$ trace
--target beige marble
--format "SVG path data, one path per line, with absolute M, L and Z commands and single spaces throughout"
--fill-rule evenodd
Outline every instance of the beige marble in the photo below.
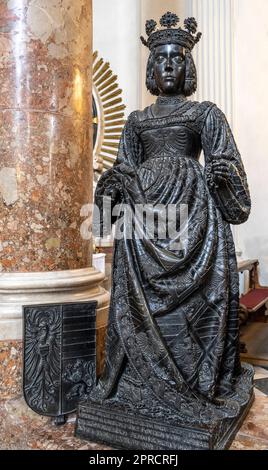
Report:
M 268 369 L 262 368 L 264 367 L 256 366 L 255 367 L 255 377 L 254 375 L 255 380 L 257 379 L 268 378 Z
M 81 269 L 49 272 L 17 273 L 0 273 L 0 340 L 18 340 L 22 339 L 22 306 L 25 305 L 87 301 L 94 300 L 98 301 L 97 320 L 98 327 L 102 327 L 106 324 L 108 311 L 109 295 L 101 285 L 105 275 L 92 267 Z
M 86 268 L 91 265 L 91 240 L 81 234 L 81 225 L 86 222 L 82 208 L 92 200 L 92 134 L 90 125 L 91 109 L 91 0 L 2 0 L 0 11 L 0 152 L 0 272 L 39 272 Z
M 0 424 L 1 428 L 0 445 L 0 450 L 85 450 L 108 450 L 108 447 L 74 438 L 74 415 L 71 415 L 67 423 L 63 426 L 56 427 L 53 423 L 50 418 L 44 417 L 36 414 L 27 406 L 22 398 L 5 401 L 0 401 Z
M 266 440 L 268 444 L 268 396 L 259 396 L 254 402 L 245 421 L 242 426 L 240 430 L 241 434 L 250 436 L 256 438 Z
M 22 338 L 22 305 L 97 300 L 97 330 L 105 328 L 109 296 L 101 285 L 105 276 L 92 267 L 91 216 L 87 209 L 92 200 L 92 103 L 91 99 L 92 39 L 92 0 L 1 0 L 0 5 L 0 183 L 0 337 L 3 360 L 7 367 L 1 367 L 2 385 L 9 383 L 12 397 L 18 388 L 18 377 L 22 376 L 21 363 L 21 349 L 16 349 Z M 103 354 L 98 344 L 98 351 Z
M 260 439 L 254 437 L 241 434 L 239 434 L 236 438 L 232 445 L 230 450 L 259 450 L 268 450 L 268 441 Z
M 8 400 L 20 397 L 22 396 L 22 368 L 23 346 L 22 341 L 0 341 L 0 400 Z
M 254 402 L 252 406 L 233 443 L 230 449 L 239 450 L 268 450 L 268 396 L 262 395 L 262 396 L 256 393 L 256 397 Z

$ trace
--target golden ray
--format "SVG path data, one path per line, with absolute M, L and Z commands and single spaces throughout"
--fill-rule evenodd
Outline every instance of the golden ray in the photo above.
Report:
M 100 156 L 103 158 L 105 164 L 106 162 L 107 161 L 113 163 L 114 163 L 115 160 L 113 156 L 105 155 L 101 154 Z
M 118 152 L 110 149 L 111 148 L 105 148 L 103 145 L 102 150 L 102 152 L 105 152 L 110 155 L 115 155 L 113 156 L 117 157 Z
M 122 97 L 118 98 L 114 100 L 110 101 L 107 103 L 103 104 L 103 106 L 105 109 L 120 103 L 122 103 L 122 98 L 120 98 Z
M 105 127 L 113 126 L 115 125 L 119 125 L 123 127 L 125 124 L 125 120 L 123 119 L 121 120 L 120 120 L 113 122 L 114 121 L 110 122 L 106 122 L 106 126 Z M 107 130 L 108 132 L 108 129 Z
M 110 116 L 111 115 L 107 116 L 106 114 L 105 118 L 105 122 L 108 121 L 114 120 L 115 119 L 119 119 L 123 117 L 124 117 L 124 113 L 117 113 L 119 114 L 114 114 Z
M 93 65 L 96 60 L 98 56 L 98 52 L 96 50 L 93 54 L 93 59 L 92 61 Z
M 116 96 L 120 96 L 122 92 L 122 90 L 120 89 L 116 90 L 115 92 L 111 93 L 108 95 L 104 97 L 103 97 L 102 101 L 103 99 L 103 102 L 105 102 L 110 100 L 116 97 Z
M 100 174 L 107 169 L 112 167 L 117 156 L 119 144 L 124 124 L 125 124 L 124 115 L 125 106 L 122 100 L 122 92 L 117 82 L 117 76 L 113 74 L 109 63 L 98 57 L 98 52 L 94 52 L 93 57 L 93 94 L 94 108 L 93 123 L 95 127 L 94 158 L 94 170 L 95 180 L 99 178 Z
M 109 93 L 114 90 L 117 89 L 118 86 L 117 83 L 115 83 L 113 84 L 109 87 L 105 89 L 105 90 L 100 93 L 100 96 L 103 98 L 101 99 L 105 99 L 102 97 L 104 97 Z M 123 90 L 120 90 L 120 94 L 122 91 Z
M 120 133 L 121 136 L 122 128 L 123 127 L 115 127 L 113 128 L 107 128 L 105 131 L 105 133 Z
M 94 82 L 95 81 L 96 81 L 108 70 L 109 70 L 110 65 L 108 64 L 110 63 L 105 63 L 103 66 L 96 75 L 93 75 Z
M 103 166 L 104 170 L 102 171 L 105 171 L 111 168 L 112 168 L 114 163 L 109 162 L 106 160 L 105 159 Z
M 121 136 L 120 134 L 118 135 L 119 134 L 115 135 L 117 134 L 112 135 L 108 134 L 105 133 L 104 136 L 104 138 L 110 140 L 108 139 L 113 140 L 119 140 Z
M 103 63 L 103 59 L 100 59 L 93 68 L 93 75 L 95 74 L 97 70 L 101 67 Z
M 103 143 L 104 148 L 105 147 L 118 148 L 118 143 L 105 141 Z
M 96 86 L 97 87 L 104 82 L 110 77 L 112 76 L 112 72 L 113 71 L 109 70 L 103 75 L 95 82 Z
M 111 84 L 115 82 L 116 82 L 117 78 L 117 76 L 115 75 L 111 77 L 107 82 L 102 85 L 103 86 L 98 87 L 98 90 L 99 92 L 104 89 Z
M 105 115 L 108 115 L 116 113 L 119 111 L 121 111 L 125 109 L 125 105 L 119 105 L 121 106 L 114 107 L 110 109 L 106 109 L 104 112 Z

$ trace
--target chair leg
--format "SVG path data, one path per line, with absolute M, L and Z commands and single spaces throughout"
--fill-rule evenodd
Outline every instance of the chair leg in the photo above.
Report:
M 243 342 L 240 341 L 239 343 L 240 353 L 247 353 L 247 349 L 246 344 L 247 343 Z

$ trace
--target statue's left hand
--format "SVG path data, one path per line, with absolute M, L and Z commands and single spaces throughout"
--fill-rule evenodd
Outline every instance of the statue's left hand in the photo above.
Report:
M 212 163 L 212 170 L 214 177 L 216 180 L 218 184 L 226 182 L 231 178 L 235 176 L 240 176 L 236 167 L 232 162 L 224 160 L 219 160 L 221 161 L 216 161 Z
M 107 197 L 109 197 L 113 200 L 111 201 L 116 201 L 119 197 L 120 196 L 120 192 L 118 188 L 119 187 L 113 186 L 115 187 L 107 188 L 105 191 L 105 196 Z

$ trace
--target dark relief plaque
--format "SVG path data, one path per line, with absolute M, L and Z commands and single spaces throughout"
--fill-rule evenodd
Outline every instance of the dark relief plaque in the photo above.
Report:
M 25 399 L 30 408 L 40 414 L 55 417 L 58 424 L 65 422 L 64 415 L 75 411 L 78 401 L 87 397 L 96 380 L 96 311 L 97 301 L 90 302 L 27 306 L 23 307 L 24 317 L 24 362 L 23 385 Z

